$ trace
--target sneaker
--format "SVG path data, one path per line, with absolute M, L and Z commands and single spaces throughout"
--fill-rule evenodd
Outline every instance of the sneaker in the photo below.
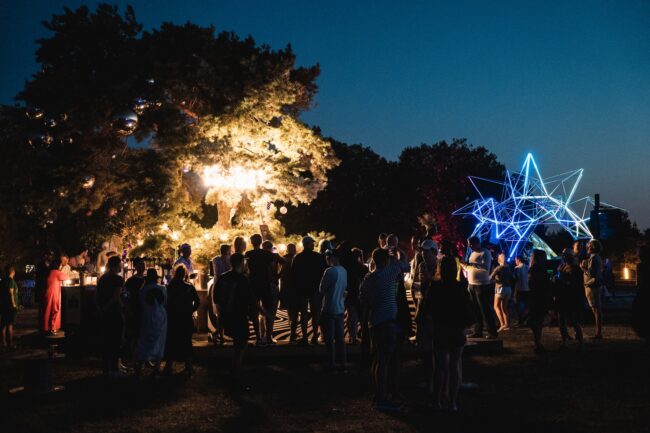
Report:
M 590 338 L 593 340 L 602 340 L 603 338 L 602 334 L 598 334 L 593 336 Z
M 260 339 L 257 339 L 255 345 L 257 347 L 263 347 L 267 345 L 267 344 L 264 340 Z
M 498 335 L 496 334 L 489 334 L 485 336 L 485 339 L 488 340 L 494 340 L 498 338 Z

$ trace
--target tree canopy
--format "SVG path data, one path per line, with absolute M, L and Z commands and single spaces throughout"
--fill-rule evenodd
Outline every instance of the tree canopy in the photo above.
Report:
M 152 236 L 160 238 L 150 245 L 175 244 L 174 233 L 197 228 L 209 205 L 225 204 L 217 218 L 222 228 L 251 226 L 273 220 L 276 203 L 296 204 L 310 202 L 327 182 L 327 171 L 337 164 L 329 143 L 298 119 L 301 112 L 311 107 L 320 66 L 298 67 L 291 46 L 276 51 L 249 38 L 241 39 L 231 32 L 216 33 L 213 27 L 164 23 L 158 28 L 144 32 L 130 6 L 122 13 L 114 6 L 102 4 L 93 11 L 84 6 L 74 10 L 68 9 L 44 23 L 52 35 L 39 41 L 35 59 L 42 65 L 17 96 L 18 107 L 4 107 L 0 113 L 1 143 L 9 164 L 2 173 L 2 219 L 12 219 L 18 211 L 25 229 L 38 227 L 38 241 L 75 249 L 80 242 L 97 244 L 97 239 L 116 233 L 133 245 Z M 209 186 L 203 177 L 208 166 L 226 176 L 233 171 L 263 171 L 263 184 L 252 190 Z M 279 225 L 268 224 L 279 231 Z

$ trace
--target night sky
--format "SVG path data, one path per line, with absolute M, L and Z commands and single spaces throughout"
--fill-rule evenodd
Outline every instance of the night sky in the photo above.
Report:
M 302 117 L 306 122 L 321 126 L 324 134 L 346 142 L 366 144 L 388 158 L 396 159 L 403 147 L 460 137 L 489 148 L 511 169 L 519 168 L 529 150 L 535 154 L 543 175 L 552 175 L 581 167 L 586 170 L 579 196 L 600 192 L 603 200 L 626 208 L 643 229 L 650 224 L 650 1 L 455 1 L 443 2 L 225 1 L 132 1 L 137 17 L 148 29 L 166 21 L 216 25 L 217 30 L 231 30 L 243 37 L 250 34 L 258 41 L 279 49 L 291 42 L 301 65 L 322 64 L 316 108 Z M 34 61 L 35 39 L 48 35 L 39 23 L 65 6 L 76 7 L 85 2 L 51 0 L 45 1 L 2 2 L 0 8 L 0 103 L 10 103 L 30 74 L 38 69 Z

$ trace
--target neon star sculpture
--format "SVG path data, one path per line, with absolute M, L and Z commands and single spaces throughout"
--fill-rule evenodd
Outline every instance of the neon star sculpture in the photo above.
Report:
M 533 156 L 529 152 L 519 173 L 506 172 L 506 176 L 503 182 L 469 176 L 470 180 L 480 197 L 455 211 L 454 215 L 473 216 L 478 222 L 471 236 L 478 236 L 482 239 L 490 239 L 499 243 L 508 256 L 509 260 L 519 254 L 529 241 L 546 246 L 550 250 L 546 245 L 533 231 L 540 225 L 558 225 L 571 234 L 574 239 L 589 239 L 593 237 L 587 225 L 589 218 L 585 218 L 590 197 L 574 200 L 575 193 L 583 174 L 583 168 L 547 178 L 542 177 Z M 502 186 L 502 200 L 498 201 L 491 197 L 485 197 L 477 185 L 477 181 L 488 182 Z M 577 214 L 571 207 L 583 203 L 581 215 Z

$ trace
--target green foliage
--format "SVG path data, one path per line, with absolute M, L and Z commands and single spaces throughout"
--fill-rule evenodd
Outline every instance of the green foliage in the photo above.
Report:
M 164 23 L 158 28 L 145 32 L 129 6 L 122 15 L 116 6 L 100 5 L 93 12 L 85 6 L 75 10 L 66 9 L 43 24 L 53 33 L 39 42 L 35 58 L 42 66 L 16 97 L 23 105 L 17 108 L 3 107 L 0 116 L 0 145 L 9 162 L 0 176 L 2 197 L 0 217 L 13 227 L 24 226 L 25 232 L 39 234 L 40 239 L 31 245 L 39 249 L 53 243 L 73 252 L 85 243 L 96 250 L 101 240 L 118 233 L 126 246 L 153 237 L 165 237 L 160 228 L 163 223 L 184 218 L 202 220 L 206 204 L 219 204 L 221 191 L 209 191 L 201 181 L 202 168 L 215 163 L 226 168 L 236 165 L 265 167 L 270 180 L 259 189 L 238 195 L 229 207 L 252 209 L 250 229 L 261 220 L 281 233 L 281 227 L 269 220 L 268 202 L 307 203 L 326 185 L 327 171 L 338 163 L 328 143 L 297 119 L 300 113 L 309 107 L 317 89 L 318 65 L 298 68 L 290 45 L 280 51 L 257 45 L 252 38 L 240 39 L 234 34 L 192 24 L 179 25 Z M 122 123 L 133 111 L 139 111 L 132 137 Z M 168 247 L 172 241 L 145 244 L 147 253 Z M 179 231 L 177 236 L 184 239 L 206 229 L 193 223 L 192 233 Z M 17 248 L 17 244 L 8 233 L 2 248 Z M 231 216 L 218 215 L 221 224 Z M 33 148 L 26 143 L 31 136 Z

